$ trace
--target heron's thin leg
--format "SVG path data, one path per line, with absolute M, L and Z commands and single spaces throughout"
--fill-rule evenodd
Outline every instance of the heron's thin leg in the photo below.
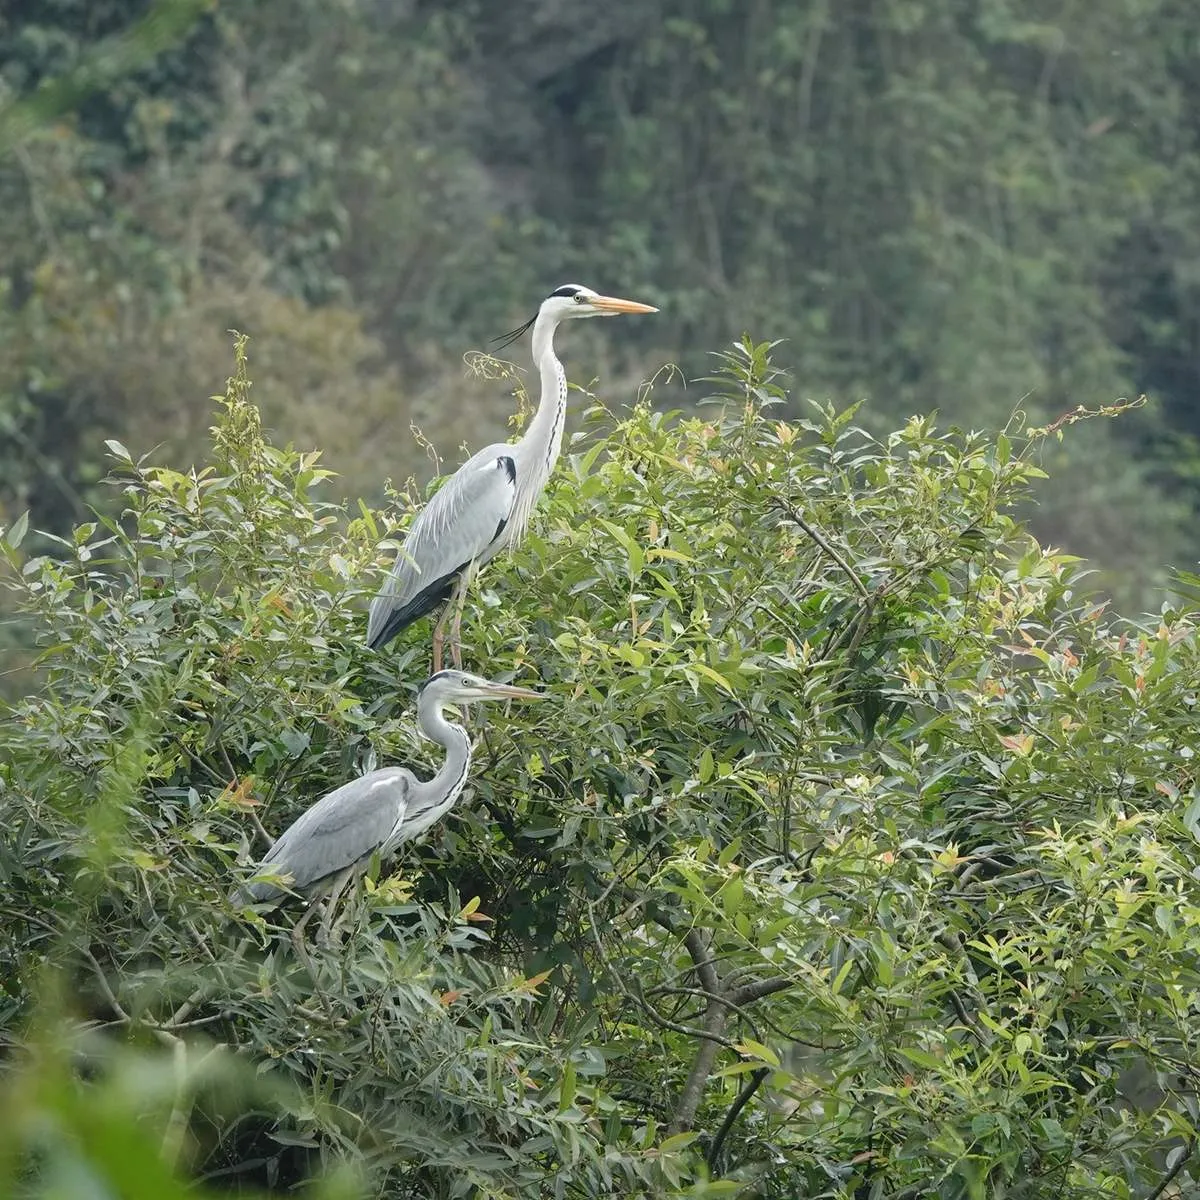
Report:
M 317 908 L 317 901 L 315 900 L 308 905 L 300 918 L 294 925 L 291 931 L 291 939 L 298 958 L 299 958 L 315 984 L 318 979 L 314 967 L 305 947 L 303 934 L 304 928 Z
M 330 939 L 333 944 L 340 946 L 342 933 L 351 916 L 354 901 L 348 896 L 339 907 L 338 914 L 330 929 Z
M 317 943 L 323 947 L 328 946 L 333 915 L 339 897 L 354 873 L 353 864 L 335 876 L 326 896 L 324 916 L 316 939 Z
M 433 637 L 433 665 L 432 674 L 438 674 L 442 669 L 442 654 L 445 625 L 450 612 L 450 605 L 446 604 L 435 626 Z
M 459 576 L 451 602 L 454 608 L 454 617 L 451 633 L 451 648 L 453 661 L 456 669 L 462 670 L 461 643 L 461 625 L 467 592 L 473 572 L 469 568 Z
M 333 1018 L 333 1010 L 319 980 L 315 967 L 305 947 L 303 935 L 304 927 L 317 908 L 318 900 L 314 899 L 305 912 L 292 928 L 291 939 L 298 958 L 301 962 L 312 980 L 313 991 L 332 1024 Z

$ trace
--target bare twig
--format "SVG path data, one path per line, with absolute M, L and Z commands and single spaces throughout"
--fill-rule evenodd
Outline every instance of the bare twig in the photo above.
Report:
M 861 644 L 868 625 L 874 613 L 875 606 L 886 590 L 886 584 L 881 584 L 867 600 L 866 604 L 859 612 L 856 620 L 853 625 L 853 634 L 847 647 L 846 652 L 847 659 L 853 660 Z
M 592 937 L 600 962 L 608 969 L 615 984 L 623 997 L 636 1004 L 645 1014 L 651 1020 L 660 1027 L 686 1036 L 715 1042 L 717 1046 L 735 1050 L 734 1044 L 720 1035 L 719 1031 L 715 1034 L 707 1029 L 684 1025 L 664 1017 L 638 992 L 633 991 L 625 985 L 618 973 L 612 970 L 599 935 L 597 922 L 593 919 L 590 923 Z M 589 910 L 594 911 L 594 905 L 589 904 Z
M 755 981 L 746 984 L 733 991 L 728 998 L 732 1006 L 744 1006 L 765 997 L 784 990 L 793 984 L 793 980 L 787 977 L 776 977 L 768 979 Z
M 1159 1200 L 1165 1194 L 1166 1190 L 1177 1177 L 1191 1158 L 1196 1148 L 1196 1139 L 1191 1139 L 1184 1145 L 1184 1152 L 1155 1188 L 1146 1196 L 1145 1200 Z
M 84 946 L 80 950 L 90 966 L 104 997 L 117 1019 L 115 1023 L 131 1027 L 139 1023 L 150 1031 L 163 1044 L 176 1047 L 181 1044 L 181 1039 L 169 1030 L 177 1024 L 174 1019 L 169 1025 L 164 1025 L 148 1020 L 137 1021 L 126 1011 L 117 998 L 100 964 L 88 948 Z
M 987 1044 L 981 1031 L 979 1022 L 966 1010 L 961 998 L 953 988 L 949 988 L 946 995 L 964 1027 L 982 1044 Z
M 753 1071 L 735 1099 L 720 1127 L 707 1154 L 706 1159 L 710 1172 L 716 1172 L 725 1141 L 740 1113 L 769 1074 L 770 1068 L 762 1067 Z
M 184 1026 L 190 1014 L 194 1011 L 196 1006 L 203 998 L 205 989 L 202 987 L 197 989 L 175 1010 L 170 1019 L 163 1027 L 172 1029 Z
M 731 1014 L 745 1022 L 755 1040 L 762 1040 L 757 1028 L 759 1022 L 785 1040 L 810 1045 L 766 1016 L 753 1016 L 746 1006 L 752 1001 L 785 989 L 793 983 L 792 979 L 776 978 L 745 986 L 722 995 L 715 994 L 703 988 L 672 985 L 658 985 L 646 994 L 652 996 L 659 995 L 690 996 L 709 1001 L 713 999 L 720 1000 Z M 744 998 L 752 990 L 757 990 L 757 994 Z M 818 1044 L 817 1049 L 828 1049 Z
M 776 503 L 786 514 L 790 520 L 796 524 L 827 554 L 839 565 L 850 580 L 864 602 L 870 603 L 871 597 L 865 586 L 840 552 L 836 549 L 812 526 L 806 520 L 790 502 L 777 497 Z
M 622 988 L 622 992 L 627 998 L 635 1000 L 652 1022 L 664 1029 L 701 1040 L 714 1047 L 710 1060 L 714 1057 L 716 1049 L 722 1048 L 737 1052 L 735 1044 L 718 1031 L 685 1025 L 664 1017 L 655 1010 L 653 1006 L 639 999 L 635 993 L 631 993 Z
M 85 946 L 80 949 L 92 970 L 106 1001 L 121 1023 L 131 1025 L 133 1020 L 120 1003 L 111 987 L 103 970 L 98 961 L 88 948 Z
M 262 839 L 268 851 L 273 847 L 275 839 L 274 840 L 265 828 L 256 810 L 252 809 L 249 812 L 250 819 L 256 831 Z

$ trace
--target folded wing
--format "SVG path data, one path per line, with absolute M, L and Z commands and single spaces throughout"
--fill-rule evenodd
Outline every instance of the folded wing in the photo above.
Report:
M 290 876 L 292 891 L 305 892 L 317 887 L 324 879 L 365 860 L 382 846 L 404 818 L 409 805 L 414 777 L 404 768 L 384 768 L 365 775 L 330 792 L 307 810 L 281 835 L 258 867 L 280 876 Z M 276 885 L 260 881 L 243 888 L 242 900 L 262 901 L 282 898 L 283 893 Z
M 517 474 L 511 446 L 501 445 L 488 448 L 467 461 L 431 499 L 412 524 L 392 572 L 370 607 L 367 643 L 376 650 L 405 628 L 448 598 L 459 575 L 489 560 L 503 544 L 504 534 L 513 510 Z

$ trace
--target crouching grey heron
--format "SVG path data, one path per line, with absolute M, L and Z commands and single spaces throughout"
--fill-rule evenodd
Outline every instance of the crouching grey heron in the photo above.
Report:
M 403 843 L 417 837 L 447 814 L 465 786 L 471 761 L 471 741 L 463 726 L 446 720 L 444 708 L 457 702 L 545 698 L 542 692 L 495 682 L 461 671 L 442 671 L 431 676 L 420 688 L 417 701 L 418 726 L 423 734 L 446 749 L 446 759 L 440 770 L 428 781 L 421 781 L 405 767 L 388 767 L 375 770 L 329 793 L 312 805 L 280 836 L 255 870 L 283 878 L 293 891 L 307 895 L 314 901 L 293 929 L 293 942 L 303 958 L 302 931 L 320 896 L 327 897 L 323 930 L 327 935 L 336 899 L 349 880 L 366 866 L 376 852 L 385 860 Z M 277 902 L 286 896 L 285 888 L 266 880 L 251 881 L 234 893 L 235 903 Z
M 524 436 L 515 443 L 496 443 L 476 453 L 438 490 L 411 525 L 390 576 L 370 606 L 366 643 L 378 650 L 403 629 L 448 600 L 434 630 L 433 669 L 440 672 L 445 622 L 453 609 L 451 644 L 454 666 L 461 667 L 460 626 L 466 591 L 475 573 L 505 547 L 519 543 L 532 512 L 552 472 L 560 450 L 566 410 L 567 384 L 564 368 L 554 353 L 553 336 L 563 320 L 658 311 L 648 304 L 602 295 L 579 285 L 563 285 L 542 303 L 535 317 L 500 340 L 502 349 L 532 327 L 532 353 L 541 381 L 541 400 Z

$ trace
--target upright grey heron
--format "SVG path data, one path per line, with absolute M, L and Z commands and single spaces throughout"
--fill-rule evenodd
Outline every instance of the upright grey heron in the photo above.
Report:
M 420 688 L 417 701 L 418 725 L 422 733 L 446 749 L 445 763 L 429 781 L 420 781 L 407 768 L 389 767 L 376 770 L 334 790 L 313 804 L 280 836 L 256 869 L 289 879 L 291 889 L 314 897 L 327 896 L 324 927 L 327 931 L 337 897 L 355 872 L 364 868 L 376 851 L 385 859 L 402 843 L 413 839 L 441 819 L 455 803 L 467 779 L 471 758 L 471 742 L 463 726 L 447 721 L 443 709 L 456 702 L 543 698 L 543 693 L 495 682 L 461 671 L 442 671 L 431 676 Z M 279 901 L 286 892 L 273 882 L 252 881 L 235 892 L 236 902 Z M 301 930 L 316 907 L 314 903 L 293 929 L 293 940 L 302 956 Z
M 532 355 L 541 376 L 540 404 L 524 436 L 518 442 L 493 444 L 471 456 L 435 494 L 414 521 L 390 575 L 370 606 L 367 636 L 368 647 L 377 650 L 407 626 L 449 599 L 435 627 L 433 671 L 441 670 L 444 627 L 450 611 L 454 610 L 451 642 L 454 665 L 461 667 L 460 628 L 465 595 L 474 574 L 503 548 L 520 542 L 531 514 L 553 470 L 561 446 L 567 398 L 566 374 L 554 351 L 553 336 L 560 322 L 571 319 L 658 311 L 648 304 L 601 295 L 580 285 L 564 285 L 543 302 L 534 318 L 500 340 L 503 348 L 532 327 Z

